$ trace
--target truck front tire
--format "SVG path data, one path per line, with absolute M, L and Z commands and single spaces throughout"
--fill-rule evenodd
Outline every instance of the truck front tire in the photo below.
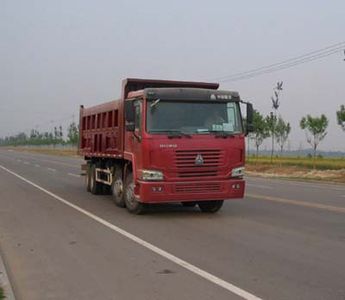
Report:
M 219 211 L 222 206 L 224 201 L 222 200 L 216 200 L 212 201 L 202 201 L 198 202 L 198 205 L 201 211 L 205 213 L 214 213 L 218 211 Z
M 119 166 L 118 168 L 115 169 L 115 171 L 111 187 L 112 195 L 113 202 L 119 207 L 125 207 L 124 192 L 124 187 L 122 171 Z
M 144 211 L 144 204 L 138 201 L 138 200 L 135 196 L 134 191 L 135 185 L 132 172 L 128 172 L 125 180 L 124 195 L 124 199 L 127 210 L 131 213 L 136 214 L 142 214 Z

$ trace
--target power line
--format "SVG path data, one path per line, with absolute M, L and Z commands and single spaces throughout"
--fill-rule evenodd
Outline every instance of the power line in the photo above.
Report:
M 72 115 L 65 116 L 65 117 L 53 120 L 46 121 L 42 123 L 34 125 L 36 126 L 34 127 L 43 127 L 45 125 L 50 125 L 50 126 L 54 124 L 55 126 L 58 122 L 59 123 L 69 120 L 73 120 L 74 116 L 74 114 L 70 114 Z
M 318 54 L 319 52 L 323 52 L 327 50 L 331 50 L 335 47 L 340 50 L 345 46 L 345 41 L 326 47 L 316 50 L 312 51 L 302 55 L 295 57 L 276 63 L 268 65 L 253 69 L 243 72 L 237 73 L 230 75 L 217 78 L 215 79 L 218 80 L 225 79 L 229 77 L 244 75 L 244 74 L 259 71 L 263 69 L 264 69 L 280 65 L 286 63 L 294 61 L 311 55 Z
M 328 56 L 332 55 L 343 50 L 345 46 L 345 41 L 339 43 L 306 53 L 280 62 L 256 68 L 243 72 L 236 73 L 226 76 L 220 77 L 213 79 L 221 82 L 232 81 L 247 79 L 264 74 L 265 74 L 292 67 L 301 64 L 316 60 Z
M 281 66 L 260 71 L 261 72 L 256 72 L 250 73 L 246 75 L 235 77 L 229 79 L 223 80 L 220 82 L 231 81 L 236 81 L 245 79 L 249 79 L 257 76 L 274 72 L 279 71 L 284 69 L 288 69 L 293 67 L 299 65 L 306 63 L 326 57 L 334 54 L 339 52 L 342 49 L 336 49 L 336 50 L 326 53 L 311 57 L 300 60 L 293 63 L 285 64 Z

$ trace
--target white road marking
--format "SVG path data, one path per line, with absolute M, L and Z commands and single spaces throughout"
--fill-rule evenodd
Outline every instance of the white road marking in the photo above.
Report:
M 39 164 L 35 164 L 35 167 L 40 167 L 40 165 Z
M 308 182 L 302 183 L 295 183 L 287 182 L 287 184 L 292 185 L 298 186 L 306 188 L 311 188 L 326 189 L 338 191 L 344 191 L 345 189 L 340 187 L 334 186 L 332 186 L 326 183 L 323 185 L 319 185 Z
M 79 179 L 80 175 L 71 173 L 70 173 L 68 173 L 69 176 L 78 177 Z
M 280 203 L 292 205 L 301 206 L 310 208 L 314 208 L 340 213 L 345 213 L 345 207 L 340 207 L 336 206 L 326 205 L 319 203 L 315 203 L 297 200 L 292 199 L 288 199 L 277 197 L 269 196 L 254 194 L 246 194 L 246 197 L 248 197 L 261 200 L 265 200 Z
M 30 165 L 30 162 L 24 161 L 23 163 L 26 165 Z
M 21 160 L 19 159 L 17 159 L 17 162 L 21 162 Z
M 258 184 L 256 184 L 246 183 L 246 186 L 255 187 L 263 189 L 270 189 L 270 190 L 274 188 L 271 187 Z
M 314 188 L 331 190 L 340 191 L 345 191 L 345 190 L 342 186 L 338 186 L 338 185 L 325 182 L 324 184 L 318 184 L 311 182 L 305 181 L 297 182 L 290 180 L 278 179 L 266 178 L 255 178 L 254 180 L 253 176 L 251 179 L 250 177 L 250 181 L 260 184 L 259 182 L 265 182 L 270 181 L 271 184 L 278 184 L 286 186 L 286 185 L 293 186 L 298 186 L 309 189 Z
M 80 169 L 80 165 L 74 165 L 67 163 L 60 162 L 53 160 L 48 160 L 35 157 L 37 158 L 34 158 L 43 162 L 47 162 L 51 163 L 65 166 L 73 168 L 77 168 Z
M 51 168 L 48 168 L 46 169 L 54 172 L 56 172 L 56 169 Z
M 27 153 L 19 153 L 24 156 L 23 159 L 26 158 L 33 159 L 42 162 L 47 162 L 55 164 L 57 164 L 69 167 L 74 168 L 80 169 L 80 165 L 82 164 L 82 160 L 80 163 L 81 164 L 74 165 L 71 161 L 71 163 L 66 163 L 58 161 L 56 161 L 52 159 L 44 159 L 42 158 L 38 155 L 30 155 Z M 18 162 L 22 161 L 19 158 Z
M 0 164 L 0 168 L 18 178 L 52 197 L 70 207 L 87 216 L 95 221 L 120 234 L 124 236 L 134 242 L 171 261 L 172 262 L 209 281 L 247 300 L 262 300 L 260 298 L 208 272 L 199 268 L 196 266 L 148 242 L 124 230 L 119 227 L 112 224 L 107 221 L 80 207 L 74 204 L 47 190 L 31 181 L 12 171 L 1 165 Z

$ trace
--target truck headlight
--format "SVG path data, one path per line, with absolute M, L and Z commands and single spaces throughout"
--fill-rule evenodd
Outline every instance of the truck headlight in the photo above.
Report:
M 163 179 L 163 173 L 161 171 L 149 170 L 143 170 L 142 169 L 140 178 L 143 180 L 148 181 L 162 181 Z
M 231 176 L 234 177 L 243 177 L 245 168 L 243 167 L 238 167 L 233 169 L 232 168 Z

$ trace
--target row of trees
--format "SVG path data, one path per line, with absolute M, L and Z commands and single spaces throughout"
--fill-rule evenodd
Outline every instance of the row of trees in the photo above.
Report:
M 254 130 L 248 137 L 253 140 L 256 148 L 256 154 L 258 157 L 259 147 L 263 144 L 264 140 L 270 137 L 272 138 L 272 143 L 271 156 L 274 152 L 274 142 L 276 141 L 280 148 L 280 152 L 282 153 L 285 145 L 288 139 L 291 129 L 290 123 L 284 121 L 280 115 L 278 118 L 272 113 L 271 113 L 265 117 L 256 110 L 255 109 L 253 118 Z
M 280 115 L 277 119 L 276 114 L 272 113 L 265 117 L 255 110 L 254 113 L 254 132 L 248 137 L 254 141 L 256 148 L 256 154 L 258 157 L 259 148 L 265 139 L 272 136 L 272 150 L 271 154 L 273 155 L 274 149 L 274 139 L 280 147 L 280 151 L 283 152 L 284 147 L 288 139 L 288 137 L 291 131 L 291 127 L 289 123 L 284 121 Z M 308 115 L 304 117 L 300 120 L 300 129 L 305 130 L 307 143 L 308 142 L 311 146 L 313 150 L 313 155 L 315 159 L 318 144 L 324 139 L 327 134 L 327 129 L 329 121 L 325 115 L 322 113 L 320 117 Z M 337 122 L 345 132 L 345 106 L 341 104 L 339 111 L 336 112 Z
M 271 162 L 273 157 L 275 141 L 279 145 L 281 153 L 282 153 L 291 131 L 290 123 L 284 121 L 281 115 L 277 116 L 280 103 L 280 95 L 283 89 L 283 81 L 277 83 L 273 90 L 273 95 L 271 98 L 273 111 L 269 115 L 265 116 L 261 115 L 258 111 L 254 111 L 254 131 L 248 137 L 254 141 L 256 148 L 256 156 L 258 156 L 259 148 L 265 139 L 271 137 L 272 146 L 271 149 Z M 315 160 L 317 147 L 327 134 L 328 120 L 326 116 L 323 113 L 320 117 L 308 115 L 304 117 L 300 120 L 300 128 L 305 131 L 307 141 L 311 146 L 313 150 L 313 156 Z M 336 110 L 337 122 L 345 132 L 345 106 L 341 104 L 339 111 Z
M 48 131 L 44 132 L 40 132 L 36 129 L 32 129 L 29 134 L 22 132 L 16 135 L 3 138 L 0 138 L 0 145 L 12 146 L 23 145 L 47 145 L 68 144 L 77 145 L 79 138 L 79 131 L 77 125 L 73 121 L 67 128 L 67 135 L 65 139 L 64 137 L 63 130 L 62 126 L 54 127 L 53 131 L 49 132 Z

